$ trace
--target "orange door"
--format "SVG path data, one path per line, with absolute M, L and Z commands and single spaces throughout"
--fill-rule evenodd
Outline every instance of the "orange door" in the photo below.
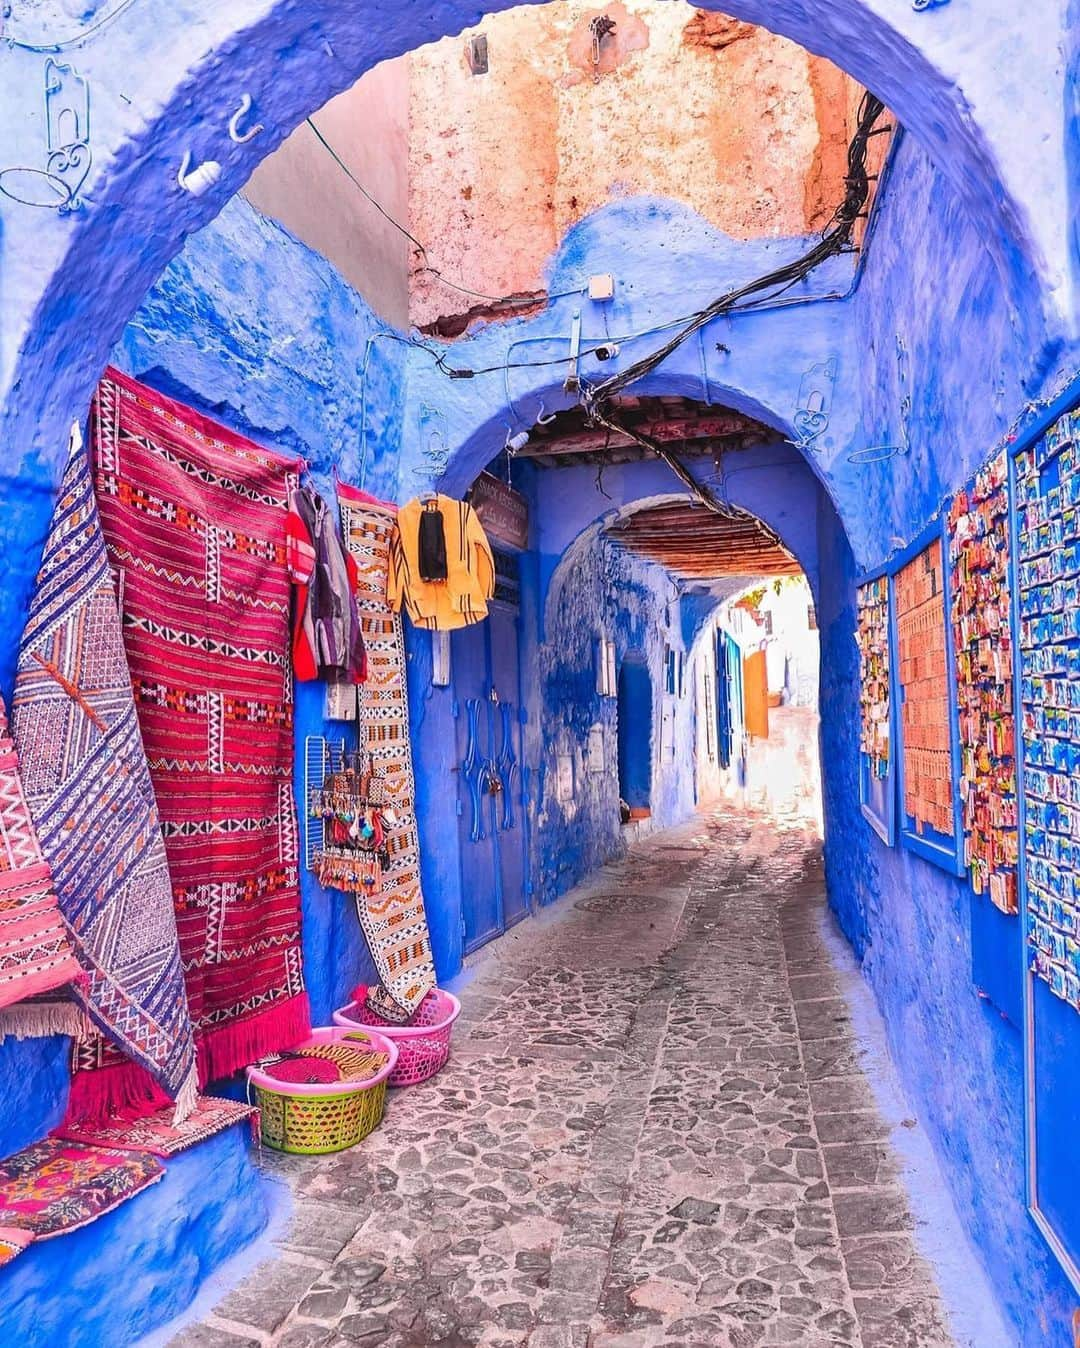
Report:
M 767 739 L 769 734 L 768 696 L 766 658 L 765 651 L 758 651 L 744 658 L 743 669 L 745 729 L 752 737 Z

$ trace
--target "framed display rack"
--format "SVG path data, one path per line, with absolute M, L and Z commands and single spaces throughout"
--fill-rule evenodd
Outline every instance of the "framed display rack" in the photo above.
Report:
M 950 593 L 944 520 L 941 516 L 891 562 L 891 637 L 893 650 L 899 838 L 905 847 L 953 874 L 964 875 L 955 669 L 949 632 Z
M 857 633 L 860 657 L 859 783 L 861 812 L 885 845 L 893 846 L 896 838 L 895 730 L 894 715 L 892 635 L 890 613 L 890 587 L 888 575 L 883 571 L 863 577 L 857 585 Z
M 1018 655 L 1014 691 L 1019 760 L 1019 900 L 1023 937 L 1026 1170 L 1029 1212 L 1076 1290 L 1080 1293 L 1080 1187 L 1076 1183 L 1076 1124 L 1080 1111 L 1080 953 L 1080 798 L 1080 720 L 1080 610 L 1074 592 L 1080 584 L 1080 415 L 1080 380 L 1076 380 L 1014 439 L 1010 453 L 1011 540 L 1015 574 L 1011 611 Z
M 1005 915 L 1018 914 L 1017 865 L 1019 852 L 1016 743 L 1013 683 L 1016 653 L 1011 610 L 1013 582 L 1008 455 L 1003 451 L 993 457 L 953 499 L 948 516 L 948 554 L 950 597 L 951 657 L 955 662 L 961 762 L 960 792 L 965 864 L 972 889 Z

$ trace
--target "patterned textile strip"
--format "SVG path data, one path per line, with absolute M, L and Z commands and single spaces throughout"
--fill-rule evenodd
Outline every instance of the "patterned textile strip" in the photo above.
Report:
M 218 1078 L 307 1035 L 310 1015 L 302 971 L 297 829 L 293 791 L 293 697 L 289 651 L 290 581 L 286 566 L 286 529 L 289 495 L 296 483 L 295 461 L 263 448 L 111 369 L 99 387 L 93 410 L 93 462 L 103 531 L 119 581 L 124 643 L 165 839 L 201 1082 Z M 91 1057 L 79 1065 L 96 1068 L 102 1061 Z
M 118 1117 L 97 1125 L 64 1125 L 54 1130 L 53 1138 L 114 1150 L 146 1153 L 163 1158 L 175 1155 L 245 1120 L 249 1121 L 254 1137 L 258 1134 L 258 1109 L 245 1103 L 208 1096 L 200 1096 L 192 1113 L 181 1124 L 174 1123 L 171 1108 L 132 1119 Z
M 415 813 L 415 791 L 411 757 L 402 619 L 388 606 L 387 589 L 391 542 L 396 528 L 395 507 L 339 483 L 338 493 L 346 544 L 355 558 L 358 572 L 357 605 L 367 653 L 367 680 L 360 688 L 361 736 L 384 782 L 397 821 L 385 840 L 388 863 L 383 870 L 381 891 L 374 896 L 356 896 L 357 912 L 383 987 L 369 993 L 369 1006 L 386 1020 L 399 1023 L 411 1017 L 436 981 L 421 886 L 419 848 Z
M 5 706 L 0 698 L 0 1009 L 84 978 L 62 916 L 24 794 L 18 759 L 9 731 Z M 7 1023 L 0 1016 L 0 1032 L 29 1035 L 57 1032 L 57 1023 L 50 1015 L 50 1009 L 36 1003 L 12 1013 Z M 74 1003 L 67 1004 L 75 1012 Z
M 150 1155 L 114 1151 L 46 1138 L 0 1163 L 0 1253 L 5 1243 L 15 1245 L 62 1235 L 83 1227 L 116 1208 L 162 1178 L 165 1172 L 161 1161 Z
M 74 1082 L 68 1109 L 73 1117 L 94 1116 L 141 1101 L 175 1099 L 179 1118 L 193 1106 L 197 1089 L 193 1043 L 165 853 L 126 663 L 118 610 L 86 454 L 77 436 L 53 517 L 20 651 L 13 704 L 13 732 L 22 768 L 23 787 L 61 908 L 87 978 L 73 992 L 99 1032 L 115 1045 L 116 1070 L 89 1090 Z

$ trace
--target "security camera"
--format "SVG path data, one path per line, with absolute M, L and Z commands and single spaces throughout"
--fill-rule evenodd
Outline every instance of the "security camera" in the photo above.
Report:
M 614 358 L 618 356 L 620 352 L 620 348 L 618 344 L 614 343 L 607 344 L 598 346 L 594 349 L 593 353 L 597 360 L 603 362 Z

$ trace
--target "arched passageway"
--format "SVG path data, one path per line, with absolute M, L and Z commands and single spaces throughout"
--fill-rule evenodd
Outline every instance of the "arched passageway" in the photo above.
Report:
M 10 173 L 41 161 L 40 90 L 55 94 L 56 65 L 93 87 L 93 162 L 76 210 L 42 213 L 1 194 L 5 304 L 0 352 L 0 428 L 12 507 L 1 520 L 3 600 L 21 628 L 67 438 L 111 353 L 126 370 L 257 440 L 303 455 L 325 493 L 337 475 L 399 502 L 438 483 L 459 496 L 490 466 L 528 499 L 526 540 L 506 545 L 501 614 L 478 647 L 457 636 L 449 654 L 418 629 L 407 651 L 417 810 L 429 836 L 422 867 L 438 973 L 449 978 L 470 950 L 610 863 L 618 844 L 619 690 L 599 674 L 597 648 L 642 649 L 656 709 L 648 808 L 667 825 L 687 815 L 701 786 L 681 756 L 710 745 L 736 774 L 746 755 L 710 697 L 743 663 L 710 626 L 720 593 L 673 564 L 686 536 L 672 528 L 660 569 L 643 569 L 629 545 L 641 507 L 746 512 L 778 537 L 806 572 L 821 636 L 822 748 L 828 897 L 885 1011 L 894 1054 L 943 1160 L 964 1221 L 1027 1348 L 1067 1342 L 1069 1197 L 1035 1228 L 1026 1211 L 1024 1120 L 1035 1137 L 1030 1022 L 1024 1048 L 1014 1033 L 1033 1003 L 1021 928 L 974 901 L 956 853 L 949 871 L 905 838 L 921 830 L 877 807 L 908 800 L 888 771 L 866 800 L 856 582 L 904 553 L 1074 358 L 1064 85 L 1056 66 L 1060 16 L 1050 3 L 969 32 L 960 7 L 731 0 L 732 21 L 760 22 L 829 56 L 882 97 L 903 128 L 863 259 L 840 256 L 754 313 L 711 318 L 634 384 L 630 398 L 693 400 L 699 424 L 712 413 L 755 422 L 753 444 L 693 447 L 734 432 L 681 429 L 682 475 L 650 439 L 636 459 L 613 463 L 607 423 L 598 460 L 556 469 L 535 459 L 606 374 L 635 369 L 696 306 L 801 254 L 807 238 L 726 238 L 682 202 L 613 199 L 557 241 L 546 299 L 511 322 L 491 321 L 449 348 L 389 330 L 333 270 L 231 196 L 300 119 L 376 63 L 476 19 L 469 7 L 253 1 L 198 16 L 129 4 L 101 7 L 54 52 L 28 34 L 26 8 L 5 16 L 1 108 L 14 111 Z M 641 859 L 644 891 L 615 870 L 610 887 L 663 920 L 634 928 L 641 945 L 611 952 L 589 918 L 567 927 L 558 961 L 543 966 L 529 925 L 511 979 L 481 983 L 463 1062 L 483 1062 L 489 1117 L 474 1081 L 444 1077 L 426 1122 L 446 1145 L 414 1184 L 417 1114 L 378 1150 L 296 1176 L 309 1235 L 293 1235 L 298 1295 L 256 1282 L 209 1332 L 317 1339 L 323 1329 L 378 1341 L 470 1343 L 478 1321 L 455 1323 L 440 1289 L 419 1309 L 401 1287 L 451 1275 L 458 1256 L 468 1313 L 491 1314 L 479 1333 L 552 1344 L 554 1326 L 608 1347 L 692 1313 L 669 1244 L 710 1272 L 691 1294 L 703 1341 L 771 1320 L 778 1336 L 878 1334 L 884 1305 L 932 1345 L 940 1327 L 920 1271 L 919 1312 L 889 1287 L 864 1297 L 868 1241 L 887 1240 L 910 1263 L 901 1189 L 861 1169 L 891 1123 L 867 1105 L 847 1032 L 833 1034 L 851 991 L 820 975 L 831 950 L 818 912 L 799 901 L 821 891 L 814 849 L 725 816 L 723 826 L 664 843 Z M 130 1338 L 152 1284 L 158 1318 L 183 1308 L 207 1269 L 261 1228 L 266 1198 L 233 1134 L 179 1160 L 146 1204 L 148 1242 L 123 1225 L 108 1255 L 84 1232 L 73 1263 L 132 1269 L 115 1297 L 85 1309 L 55 1243 L 16 1266 L 4 1312 L 16 1329 Z M 631 1151 L 669 1148 L 673 1172 L 696 1175 L 701 1146 L 716 1154 L 709 1195 L 660 1186 L 613 1203 L 609 1184 L 636 1175 L 626 1133 L 596 1131 L 586 1167 L 566 1137 L 656 1086 L 668 1116 L 699 1096 L 717 1109 L 685 1147 L 643 1102 Z M 49 1042 L 0 1048 L 3 1151 L 39 1138 L 62 1117 L 67 1087 L 66 1045 Z M 364 964 L 357 927 L 309 874 L 304 877 L 305 973 L 317 1016 L 327 1020 Z M 847 1262 L 838 1288 L 738 1260 L 709 1265 L 717 1232 L 735 1243 Z M 592 1221 L 629 1224 L 629 1245 L 598 1237 L 596 1260 L 576 1257 L 591 1232 L 564 1222 L 568 1183 Z M 342 1258 L 356 1204 L 379 1192 L 364 1250 L 381 1241 L 395 1266 Z M 476 1309 L 478 1277 L 512 1269 L 544 1295 L 525 1309 L 489 1285 L 492 1307 Z M 592 1115 L 560 1114 L 550 1096 L 594 1056 Z M 559 1052 L 569 1037 L 583 1050 L 527 1082 L 488 1059 Z M 296 744 L 328 734 L 321 688 L 298 694 Z M 135 1275 L 165 1257 L 161 1231 L 191 1250 L 165 1277 Z M 496 1241 L 447 1230 L 433 1194 Z M 749 971 L 737 1006 L 712 994 L 732 967 Z M 736 1212 L 759 1186 L 776 1184 L 786 1200 Z M 494 1002 L 516 1003 L 539 1034 L 525 1037 Z M 680 868 L 678 849 L 705 845 L 702 869 Z M 332 1199 L 335 1245 L 309 1195 Z M 1045 1136 L 1059 1158 L 1065 1131 L 1044 1113 Z M 1068 1169 L 1045 1160 L 1032 1182 L 1052 1184 Z M 15 641 L 0 656 L 0 683 L 9 688 Z M 584 969 L 565 952 L 577 942 L 598 958 Z M 44 1281 L 57 1290 L 43 1320 L 36 1304 Z M 634 967 L 651 960 L 661 976 L 636 984 Z M 555 1170 L 516 1165 L 518 1147 Z M 992 1313 L 974 1337 L 995 1343 Z M 715 915 L 746 903 L 718 932 Z M 502 456 L 526 431 L 531 449 Z

